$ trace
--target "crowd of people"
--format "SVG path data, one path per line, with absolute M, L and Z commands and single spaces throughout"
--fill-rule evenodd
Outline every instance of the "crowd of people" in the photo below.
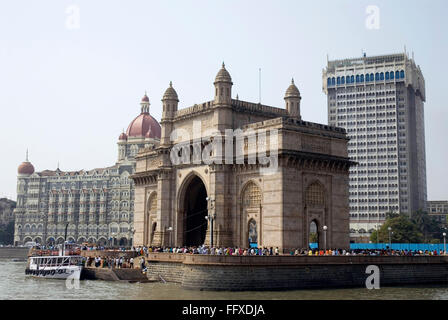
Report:
M 146 260 L 142 256 L 138 262 L 138 265 L 135 265 L 135 261 L 134 257 L 127 258 L 123 257 L 107 257 L 97 256 L 95 257 L 84 257 L 82 262 L 85 267 L 108 268 L 112 268 L 120 269 L 127 268 L 134 268 L 138 266 L 141 269 L 146 269 Z
M 152 252 L 158 252 L 184 254 L 226 255 L 239 256 L 265 256 L 282 255 L 305 256 L 354 256 L 358 255 L 373 256 L 431 256 L 444 255 L 443 249 L 439 251 L 435 250 L 431 251 L 427 250 L 404 250 L 382 249 L 355 249 L 351 250 L 341 249 L 301 249 L 292 249 L 285 252 L 281 252 L 278 247 L 249 248 L 231 247 L 214 247 L 210 248 L 206 246 L 201 246 L 197 247 L 142 247 L 132 248 L 138 255 L 147 256 Z

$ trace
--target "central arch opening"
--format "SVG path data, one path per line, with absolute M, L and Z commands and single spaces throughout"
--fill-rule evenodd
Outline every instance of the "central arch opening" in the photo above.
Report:
M 185 211 L 184 232 L 184 246 L 197 246 L 202 245 L 205 241 L 207 226 L 207 221 L 205 218 L 207 215 L 207 194 L 205 186 L 199 177 L 195 176 L 190 182 L 185 193 L 184 207 Z

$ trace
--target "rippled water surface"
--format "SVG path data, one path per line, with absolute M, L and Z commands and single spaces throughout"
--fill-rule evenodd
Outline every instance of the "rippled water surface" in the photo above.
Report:
M 70 289 L 66 287 L 65 281 L 61 280 L 33 279 L 24 275 L 26 262 L 13 262 L 9 259 L 1 259 L 0 264 L 0 299 L 121 299 L 157 299 L 166 300 L 173 299 L 177 300 L 188 299 L 226 300 L 233 299 L 239 300 L 250 299 L 298 299 L 322 299 L 337 300 L 348 299 L 352 300 L 365 299 L 419 299 L 448 300 L 448 286 L 406 287 L 396 287 L 382 288 L 378 290 L 368 290 L 364 288 L 350 289 L 310 290 L 282 291 L 269 292 L 265 291 L 257 292 L 217 292 L 184 290 L 178 284 L 148 283 L 131 283 L 81 280 L 79 289 Z

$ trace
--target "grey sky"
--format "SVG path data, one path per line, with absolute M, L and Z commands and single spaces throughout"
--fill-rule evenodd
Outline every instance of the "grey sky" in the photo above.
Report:
M 360 56 L 363 49 L 370 55 L 403 52 L 405 44 L 409 52 L 414 51 L 416 63 L 421 66 L 426 82 L 427 101 L 425 111 L 428 199 L 448 199 L 448 189 L 445 182 L 448 172 L 446 143 L 448 116 L 446 109 L 447 62 L 448 42 L 447 1 L 367 1 L 357 0 L 305 1 L 262 1 L 258 0 L 194 1 L 80 1 L 5 1 L 0 3 L 0 123 L 1 163 L 0 196 L 16 197 L 17 166 L 24 160 L 27 147 L 30 153 L 30 159 L 37 171 L 56 168 L 59 161 L 61 170 L 90 169 L 114 164 L 117 157 L 116 143 L 120 133 L 139 112 L 139 102 L 146 89 L 151 102 L 151 114 L 159 121 L 161 114 L 161 98 L 171 79 L 179 95 L 181 108 L 212 99 L 214 77 L 224 59 L 234 83 L 233 94 L 243 100 L 258 102 L 258 68 L 262 68 L 262 103 L 283 108 L 283 95 L 293 76 L 302 94 L 302 116 L 304 120 L 327 123 L 326 97 L 322 91 L 322 70 L 325 66 L 327 52 L 331 59 Z M 377 5 L 380 10 L 380 28 L 374 31 L 365 27 L 367 5 Z M 73 5 L 80 9 L 79 29 L 67 28 L 68 8 Z

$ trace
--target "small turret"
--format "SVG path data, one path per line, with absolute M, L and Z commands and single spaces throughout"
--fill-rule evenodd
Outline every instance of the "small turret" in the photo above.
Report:
M 294 79 L 292 79 L 291 83 L 287 90 L 286 91 L 284 99 L 286 104 L 286 110 L 287 110 L 290 117 L 301 119 L 300 110 L 300 104 L 301 98 L 300 93 L 298 89 L 294 83 Z
M 161 145 L 165 145 L 165 146 L 170 144 L 170 137 L 172 130 L 173 126 L 171 120 L 173 120 L 175 116 L 178 109 L 178 105 L 179 101 L 177 93 L 173 87 L 171 80 L 169 86 L 166 90 L 164 94 L 162 99 L 163 107 L 161 123 L 162 127 L 161 140 Z
M 150 104 L 149 99 L 145 91 L 145 94 L 142 99 L 140 105 L 141 103 L 141 113 L 148 113 L 149 115 L 149 110 Z
M 226 104 L 231 105 L 231 91 L 233 83 L 229 72 L 225 69 L 225 65 L 223 61 L 222 67 L 216 75 L 214 84 L 215 88 L 215 93 L 214 104 Z

